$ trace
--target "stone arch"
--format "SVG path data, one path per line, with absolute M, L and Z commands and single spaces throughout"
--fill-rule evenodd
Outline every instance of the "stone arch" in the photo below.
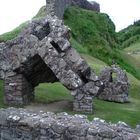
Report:
M 53 83 L 58 81 L 57 77 L 55 75 L 52 71 L 45 63 L 43 59 L 37 54 L 36 55 L 32 57 L 28 60 L 21 64 L 19 68 L 15 69 L 14 72 L 18 73 L 16 74 L 20 74 L 24 75 L 25 78 L 30 82 L 33 87 L 37 86 L 40 83 L 45 83 L 49 82 Z
M 56 17 L 47 16 L 47 18 L 43 20 L 37 21 L 32 21 L 24 31 L 15 39 L 2 44 L 0 44 L 1 49 L 0 52 L 0 59 L 3 61 L 0 61 L 0 76 L 4 78 L 5 100 L 6 104 L 26 104 L 30 102 L 30 101 L 34 99 L 34 87 L 43 82 L 54 82 L 58 81 L 64 85 L 67 89 L 71 91 L 71 93 L 74 97 L 74 110 L 79 111 L 83 111 L 88 113 L 92 113 L 92 97 L 97 94 L 98 88 L 96 85 L 96 81 L 98 81 L 98 78 L 85 61 L 71 45 L 69 41 L 70 35 L 70 29 L 62 23 L 63 22 Z
M 100 77 L 100 79 L 103 83 L 102 87 L 100 89 L 97 94 L 99 99 L 101 99 L 111 101 L 118 102 L 122 103 L 130 101 L 128 99 L 128 97 L 129 83 L 127 75 L 125 71 L 120 68 L 120 67 L 116 65 L 112 65 L 111 67 L 105 67 L 102 71 Z M 113 74 L 116 74 L 116 79 L 113 80 Z

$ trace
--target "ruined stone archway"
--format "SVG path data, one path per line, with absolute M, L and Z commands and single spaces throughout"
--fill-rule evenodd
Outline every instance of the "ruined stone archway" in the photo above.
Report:
M 1 48 L 0 53 L 0 59 L 3 61 L 0 61 L 0 76 L 4 79 L 5 83 L 4 85 L 5 87 L 5 102 L 8 104 L 26 104 L 30 102 L 30 101 L 34 99 L 34 87 L 40 83 L 47 82 L 54 82 L 58 81 L 63 84 L 66 88 L 70 90 L 72 95 L 74 96 L 74 110 L 88 112 L 86 113 L 92 112 L 92 97 L 97 94 L 98 88 L 95 83 L 98 79 L 94 72 L 92 72 L 90 68 L 85 61 L 77 52 L 74 48 L 72 48 L 69 41 L 70 35 L 70 29 L 62 23 L 63 22 L 56 17 L 47 16 L 45 20 L 34 21 L 28 25 L 28 26 L 16 39 L 0 44 Z
M 100 77 L 100 79 L 103 83 L 102 87 L 100 89 L 97 94 L 99 99 L 101 99 L 111 101 L 118 102 L 122 103 L 130 101 L 128 99 L 128 95 L 129 83 L 127 75 L 125 71 L 120 68 L 120 67 L 116 65 L 112 65 L 111 67 L 105 67 L 102 71 Z

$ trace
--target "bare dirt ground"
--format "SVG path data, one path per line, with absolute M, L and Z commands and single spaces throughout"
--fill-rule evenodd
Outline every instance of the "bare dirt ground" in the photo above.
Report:
M 31 110 L 37 112 L 41 111 L 46 112 L 61 112 L 66 108 L 70 106 L 70 102 L 68 101 L 58 101 L 56 102 L 55 102 L 47 104 L 36 103 L 32 103 L 29 105 L 25 106 L 26 109 Z

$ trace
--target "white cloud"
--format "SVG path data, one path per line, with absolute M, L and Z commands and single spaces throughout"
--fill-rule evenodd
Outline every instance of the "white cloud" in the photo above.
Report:
M 18 26 L 20 24 L 26 21 L 31 19 L 35 14 L 36 16 L 36 14 L 41 6 L 45 5 L 45 0 L 0 0 L 0 34 L 5 33 L 3 32 L 7 32 Z

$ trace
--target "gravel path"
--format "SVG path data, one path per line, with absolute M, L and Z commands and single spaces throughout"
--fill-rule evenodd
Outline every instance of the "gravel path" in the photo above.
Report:
M 27 109 L 32 110 L 36 112 L 42 111 L 45 112 L 59 112 L 63 111 L 64 108 L 69 107 L 70 103 L 69 101 L 60 101 L 51 103 L 47 104 L 35 103 L 33 103 L 24 107 Z

